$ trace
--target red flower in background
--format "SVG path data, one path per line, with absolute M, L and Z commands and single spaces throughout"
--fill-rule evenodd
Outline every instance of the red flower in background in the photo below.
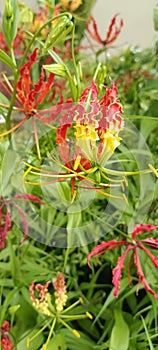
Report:
M 118 14 L 116 14 L 112 19 L 107 32 L 106 37 L 103 41 L 100 36 L 95 19 L 92 17 L 91 16 L 90 21 L 87 21 L 86 26 L 86 28 L 91 38 L 100 44 L 106 46 L 114 42 L 117 38 L 120 33 L 123 26 L 123 20 L 121 19 L 118 26 L 116 25 L 116 21 Z M 90 30 L 90 22 L 92 22 L 93 31 L 91 28 Z
M 2 350 L 13 350 L 13 343 L 8 334 L 8 333 L 10 330 L 10 325 L 8 321 L 6 320 L 5 320 L 2 325 L 1 330 L 1 338 L 0 343 Z
M 105 253 L 108 251 L 118 247 L 126 247 L 125 252 L 118 258 L 116 266 L 112 272 L 113 275 L 112 282 L 114 286 L 114 296 L 118 296 L 120 285 L 120 280 L 122 276 L 122 271 L 124 267 L 124 262 L 127 256 L 131 251 L 133 252 L 134 264 L 137 270 L 138 279 L 138 283 L 142 283 L 147 292 L 151 293 L 158 300 L 158 295 L 149 285 L 144 275 L 140 262 L 138 250 L 142 250 L 147 254 L 154 266 L 154 267 L 158 268 L 158 256 L 153 255 L 149 249 L 145 246 L 152 247 L 158 250 L 158 238 L 154 239 L 155 238 L 150 237 L 143 239 L 139 239 L 135 238 L 144 231 L 149 232 L 158 229 L 158 226 L 155 226 L 147 224 L 140 224 L 135 227 L 131 234 L 132 240 L 128 241 L 124 239 L 120 241 L 112 240 L 107 242 L 103 241 L 100 245 L 98 245 L 89 253 L 88 258 L 88 263 L 90 266 L 90 260 L 92 256 L 100 255 Z M 128 278 L 130 284 L 130 270 L 131 256 L 129 260 L 128 271 Z
M 22 56 L 24 52 L 25 47 L 24 46 L 24 37 L 23 33 L 19 27 L 17 33 L 17 34 L 13 41 L 13 48 L 15 56 Z M 10 53 L 10 50 L 5 40 L 5 38 L 3 33 L 0 29 L 0 49 L 7 53 Z
M 54 83 L 53 81 L 54 79 L 54 74 L 51 73 L 48 78 L 47 81 L 44 81 L 44 72 L 45 71 L 41 70 L 41 75 L 37 83 L 38 84 L 34 84 L 31 79 L 31 68 L 34 63 L 37 62 L 38 49 L 36 48 L 30 56 L 29 61 L 22 66 L 20 70 L 20 77 L 17 83 L 17 99 L 21 102 L 23 106 L 22 110 L 26 115 L 30 116 L 36 114 L 38 109 L 40 105 L 44 100 L 50 91 Z
M 6 238 L 9 231 L 11 227 L 11 208 L 14 206 L 17 210 L 18 214 L 20 214 L 24 231 L 24 234 L 23 243 L 24 241 L 28 235 L 28 222 L 26 216 L 26 215 L 19 205 L 16 203 L 16 199 L 24 199 L 42 204 L 44 204 L 44 202 L 39 198 L 33 195 L 29 194 L 18 194 L 14 196 L 9 200 L 5 200 L 2 196 L 0 199 L 0 250 L 4 248 L 6 244 Z

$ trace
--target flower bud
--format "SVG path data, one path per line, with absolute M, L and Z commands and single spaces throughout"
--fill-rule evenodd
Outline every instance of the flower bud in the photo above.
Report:
M 20 308 L 20 304 L 15 305 L 10 307 L 9 308 L 8 310 L 11 315 L 16 313 L 16 311 Z
M 101 170 L 97 169 L 94 174 L 95 180 L 97 184 L 100 184 L 101 180 L 101 176 L 100 171 Z
M 78 74 L 80 79 L 81 81 L 83 77 L 82 67 L 81 64 L 80 60 L 77 65 Z
M 100 87 L 104 82 L 106 75 L 106 68 L 105 64 L 101 63 L 99 66 L 98 70 L 97 71 L 97 75 L 95 79 L 95 82 L 99 89 Z
M 17 29 L 18 19 L 17 21 L 18 14 L 18 10 L 17 1 L 15 0 L 6 0 L 4 10 L 2 25 L 3 34 L 4 34 L 6 41 L 9 47 L 11 47 L 13 39 L 14 39 L 17 33 Z
M 7 20 L 12 19 L 13 15 L 13 9 L 11 3 L 11 1 L 10 0 L 6 0 L 5 5 L 4 11 L 4 15 Z
M 62 64 L 51 64 L 49 65 L 43 65 L 43 68 L 49 72 L 53 73 L 53 74 L 61 76 L 65 76 L 66 74 L 65 66 Z
M 58 43 L 65 39 L 68 33 L 72 30 L 73 26 L 73 22 L 72 22 L 70 17 L 66 16 L 63 16 L 62 19 L 59 20 L 55 26 L 50 32 L 44 45 L 42 49 L 42 51 L 43 53 L 50 49 L 51 48 Z

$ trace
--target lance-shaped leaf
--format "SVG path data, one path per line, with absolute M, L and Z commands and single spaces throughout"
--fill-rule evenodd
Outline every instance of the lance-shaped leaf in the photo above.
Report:
M 17 69 L 11 58 L 2 50 L 0 48 L 0 61 L 5 64 L 13 70 L 14 72 L 15 73 Z
M 129 330 L 128 326 L 123 317 L 121 310 L 117 309 L 116 308 L 114 312 L 115 322 L 114 327 L 113 327 L 110 340 L 110 346 L 109 350 L 128 350 L 129 346 Z

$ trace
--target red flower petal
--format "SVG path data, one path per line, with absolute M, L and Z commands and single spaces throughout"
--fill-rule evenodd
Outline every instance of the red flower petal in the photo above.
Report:
M 132 232 L 132 239 L 135 239 L 136 235 L 140 234 L 143 231 L 149 232 L 153 230 L 158 229 L 158 226 L 156 226 L 148 224 L 139 224 L 138 226 L 137 224 Z
M 157 249 L 158 249 L 158 238 L 154 238 L 156 239 L 152 238 L 148 237 L 148 238 L 140 240 L 139 241 L 140 243 L 144 243 L 145 244 L 153 247 Z
M 26 215 L 22 209 L 15 203 L 14 202 L 10 202 L 10 204 L 14 205 L 18 211 L 22 219 L 22 223 L 24 231 L 24 237 L 22 241 L 23 244 L 26 239 L 28 235 L 28 222 L 26 216 Z
M 29 201 L 37 202 L 41 204 L 44 204 L 44 202 L 38 197 L 34 195 L 28 194 L 19 194 L 15 195 L 11 198 L 16 199 L 22 199 L 31 200 Z
M 123 253 L 121 257 L 119 257 L 115 268 L 112 270 L 113 278 L 112 277 L 112 282 L 115 288 L 114 287 L 114 291 L 113 293 L 116 298 L 118 296 L 118 294 L 120 287 L 120 280 L 122 276 L 122 271 L 124 267 L 124 262 L 128 253 L 129 253 L 129 251 L 133 249 L 133 245 L 131 243 L 127 248 L 125 252 Z
M 92 17 L 89 19 L 92 21 L 93 31 L 90 29 L 89 21 L 86 21 L 86 28 L 92 39 L 101 44 L 102 44 L 102 40 L 99 34 L 96 22 L 94 18 Z
M 150 258 L 155 267 L 158 268 L 158 256 L 153 255 L 150 250 L 145 247 L 141 245 L 139 245 L 139 248 L 145 252 Z
M 95 247 L 94 248 L 88 255 L 88 264 L 91 268 L 90 264 L 90 260 L 92 256 L 96 256 L 97 254 L 97 256 L 103 254 L 108 250 L 110 250 L 116 248 L 117 246 L 121 246 L 129 244 L 128 243 L 128 242 L 123 240 L 118 242 L 119 241 L 113 240 L 106 242 L 104 241 L 100 244 Z
M 87 88 L 83 90 L 80 100 L 80 102 L 83 102 L 81 103 L 85 102 L 88 96 L 90 90 L 92 92 L 91 101 L 96 101 L 98 94 L 98 90 L 96 84 L 95 85 L 94 81 L 92 81 L 91 85 L 87 87 Z
M 92 39 L 101 44 L 105 46 L 110 44 L 116 40 L 121 31 L 123 25 L 123 21 L 121 18 L 119 25 L 120 26 L 116 26 L 116 19 L 118 15 L 117 13 L 112 19 L 109 26 L 106 36 L 106 37 L 104 40 L 100 37 L 95 19 L 92 17 L 91 16 L 92 26 L 93 30 L 90 29 L 90 26 L 88 21 L 87 20 L 86 27 L 86 28 L 88 32 Z
M 147 292 L 148 292 L 153 295 L 157 300 L 158 298 L 158 294 L 156 294 L 156 293 L 149 285 L 143 273 L 140 263 L 139 257 L 137 252 L 137 248 L 135 246 L 134 251 L 134 263 L 137 269 L 137 274 L 139 279 L 139 283 L 140 281 L 144 286 Z
M 9 205 L 6 204 L 7 208 L 7 211 L 4 219 L 5 221 L 4 228 L 2 225 L 0 228 L 0 249 L 3 249 L 5 246 L 6 242 L 6 238 L 9 230 L 11 226 L 11 217 L 10 212 Z
M 102 41 L 103 45 L 108 45 L 115 41 L 120 33 L 123 25 L 123 20 L 121 19 L 118 27 L 114 24 L 116 24 L 116 19 L 118 15 L 117 13 L 112 19 L 110 24 L 108 30 L 106 37 L 106 39 Z

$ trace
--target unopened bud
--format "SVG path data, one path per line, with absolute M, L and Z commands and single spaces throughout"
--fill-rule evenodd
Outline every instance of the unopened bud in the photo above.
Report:
M 94 174 L 96 183 L 99 184 L 100 184 L 101 180 L 101 176 L 100 171 L 101 170 L 97 169 Z
M 16 35 L 17 31 L 17 26 L 18 22 L 17 18 L 18 14 L 18 8 L 17 1 L 10 0 L 6 0 L 4 10 L 3 16 L 2 27 L 3 33 L 5 37 L 5 39 L 9 47 L 11 47 L 12 42 Z
M 54 74 L 57 75 L 61 76 L 65 76 L 66 74 L 65 66 L 62 64 L 51 64 L 49 65 L 43 65 L 43 68 L 49 72 Z
M 4 12 L 4 16 L 5 16 L 7 20 L 11 19 L 13 15 L 13 11 L 12 6 L 10 0 L 6 0 L 5 5 Z
M 59 20 L 55 26 L 50 32 L 44 45 L 42 49 L 43 52 L 45 52 L 61 41 L 66 38 L 67 34 L 71 31 L 73 27 L 73 23 L 70 18 L 71 17 L 65 16 L 63 16 L 62 19 Z
M 9 308 L 8 310 L 11 315 L 15 313 L 16 313 L 16 311 L 20 308 L 20 304 L 17 304 L 19 305 L 15 305 L 10 307 Z
M 97 75 L 95 79 L 95 82 L 98 87 L 100 87 L 104 82 L 106 75 L 106 68 L 105 64 L 100 64 L 99 69 L 98 67 Z

